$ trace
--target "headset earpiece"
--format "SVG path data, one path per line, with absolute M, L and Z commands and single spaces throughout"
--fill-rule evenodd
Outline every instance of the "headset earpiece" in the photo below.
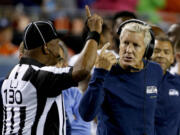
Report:
M 151 40 L 149 44 L 147 46 L 144 54 L 144 58 L 148 59 L 149 60 L 152 55 L 154 48 L 155 38 L 152 30 L 150 29 L 149 31 L 151 35 Z M 131 19 L 129 20 L 128 20 L 120 24 L 117 34 L 120 35 L 123 27 L 127 24 L 130 23 L 134 23 L 132 22 L 137 23 L 145 26 L 149 26 L 146 22 L 136 19 Z

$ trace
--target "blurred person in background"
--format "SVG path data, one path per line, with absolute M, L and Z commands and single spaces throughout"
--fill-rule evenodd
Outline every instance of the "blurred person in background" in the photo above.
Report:
M 119 51 L 119 43 L 120 43 L 119 39 L 119 35 L 117 34 L 118 30 L 119 27 L 121 23 L 127 20 L 131 19 L 135 19 L 137 18 L 135 14 L 133 12 L 127 11 L 123 11 L 115 13 L 115 15 L 113 17 L 112 21 L 113 21 L 112 25 L 112 29 L 114 41 L 114 50 L 117 54 Z
M 178 43 L 180 40 L 180 24 L 172 24 L 169 28 L 168 33 L 167 33 L 169 38 L 173 45 L 174 48 Z M 175 63 L 173 64 L 176 64 L 172 67 L 171 67 L 170 71 L 172 74 L 176 74 L 178 71 L 178 67 L 180 64 L 178 61 L 177 59 L 176 61 L 176 52 L 178 51 L 175 51 Z
M 99 44 L 98 49 L 101 49 L 105 43 L 106 44 L 108 41 L 110 44 L 111 45 L 107 48 L 110 50 L 114 47 L 112 46 L 113 44 L 113 37 L 111 28 L 110 28 L 105 22 L 102 27 L 102 32 L 100 36 L 100 46 Z
M 68 131 L 68 133 L 70 132 L 71 134 L 72 135 L 90 135 L 91 127 L 90 123 L 83 120 L 82 119 L 80 115 L 78 110 L 80 101 L 82 97 L 82 95 L 80 91 L 77 87 L 72 87 L 66 90 L 63 90 L 62 93 L 64 101 L 65 109 L 67 115 L 70 123 L 70 131 Z M 60 54 L 62 57 L 62 59 L 58 62 L 56 66 L 60 68 L 67 67 L 68 65 L 68 54 L 67 49 L 65 45 L 62 41 L 59 42 L 60 48 Z
M 16 51 L 17 53 L 18 48 L 14 45 L 12 43 L 13 34 L 13 30 L 11 24 L 8 19 L 4 18 L 0 18 L 0 55 L 4 56 L 8 56 L 15 55 Z
M 155 124 L 156 134 L 159 135 L 179 135 L 180 133 L 180 108 L 179 110 L 180 104 L 180 73 L 179 75 L 175 75 L 171 74 L 168 70 L 170 68 L 174 61 L 174 48 L 172 43 L 168 38 L 166 35 L 164 36 L 156 36 L 155 39 L 155 44 L 154 51 L 152 57 L 151 56 L 152 61 L 156 62 L 160 65 L 163 70 L 164 77 L 159 88 L 157 107 L 155 117 Z M 180 61 L 180 57 L 177 57 L 177 60 Z
M 180 24 L 172 24 L 169 28 L 168 33 L 167 33 L 169 38 L 173 45 L 176 45 L 174 44 L 180 40 Z
M 110 51 L 112 51 L 113 47 L 113 37 L 112 32 L 109 26 L 105 23 L 102 25 L 102 33 L 100 35 L 100 39 L 98 49 L 98 53 L 99 53 L 101 49 L 104 45 L 105 44 L 108 42 L 110 43 L 110 45 L 107 49 Z M 75 55 L 74 56 L 70 58 L 69 63 L 69 65 L 74 65 L 74 64 L 76 61 L 79 55 L 77 54 Z M 83 41 L 85 41 L 87 34 L 86 36 L 87 32 L 82 32 L 84 33 L 83 36 Z

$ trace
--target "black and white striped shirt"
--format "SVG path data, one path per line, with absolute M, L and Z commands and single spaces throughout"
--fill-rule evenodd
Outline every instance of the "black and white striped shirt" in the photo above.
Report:
M 72 79 L 72 68 L 69 67 L 65 68 L 58 68 L 50 66 L 45 66 L 34 60 L 29 58 L 21 58 L 20 63 L 15 66 L 9 75 L 4 81 L 2 86 L 3 108 L 4 106 L 3 117 L 3 125 L 2 134 L 9 135 L 18 135 L 51 135 L 55 134 L 62 135 L 66 135 L 66 129 L 65 131 L 66 124 L 65 122 L 66 120 L 64 108 L 63 98 L 61 94 L 62 90 L 77 85 Z

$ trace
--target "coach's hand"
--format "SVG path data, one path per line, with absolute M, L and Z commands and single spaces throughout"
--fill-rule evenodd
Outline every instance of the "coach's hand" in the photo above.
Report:
M 110 70 L 113 64 L 114 66 L 115 62 L 116 64 L 117 62 L 116 58 L 112 52 L 106 52 L 106 50 L 110 45 L 110 43 L 106 43 L 103 47 L 100 53 L 97 57 L 95 65 L 96 68 L 102 68 L 106 70 Z
M 100 15 L 94 14 L 92 16 L 88 6 L 86 5 L 85 9 L 86 8 L 87 23 L 88 27 L 92 33 L 92 31 L 94 31 L 98 32 L 100 34 L 102 31 L 102 27 L 103 21 L 102 17 L 98 16 Z

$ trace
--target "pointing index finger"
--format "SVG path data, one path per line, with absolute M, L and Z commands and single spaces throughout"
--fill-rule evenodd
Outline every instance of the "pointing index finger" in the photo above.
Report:
M 86 14 L 88 18 L 91 17 L 91 13 L 89 8 L 87 4 L 85 7 L 86 10 Z
M 105 51 L 110 45 L 110 43 L 108 41 L 103 47 L 101 50 L 101 53 L 99 54 L 103 54 Z

